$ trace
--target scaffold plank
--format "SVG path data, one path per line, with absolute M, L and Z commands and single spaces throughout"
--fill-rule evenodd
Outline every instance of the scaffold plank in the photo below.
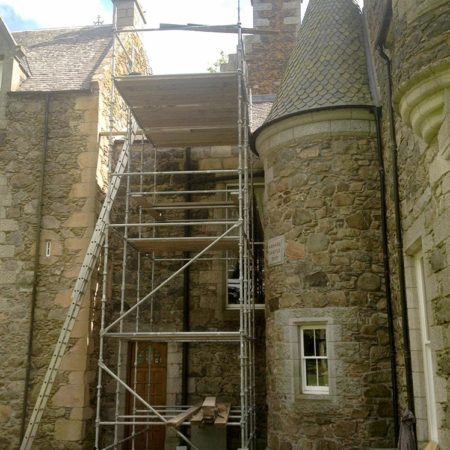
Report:
M 160 147 L 182 146 L 229 145 L 236 144 L 238 137 L 238 90 L 237 75 L 234 71 L 226 73 L 214 73 L 146 76 L 140 75 L 133 75 L 116 78 L 116 85 L 122 96 L 132 110 L 135 117 L 149 139 L 156 145 Z
M 218 415 L 214 423 L 215 426 L 223 427 L 226 426 L 229 420 L 231 405 L 230 403 L 220 403 L 216 406 L 218 406 Z
M 138 205 L 147 208 L 157 210 L 192 209 L 204 209 L 235 208 L 238 206 L 236 202 L 232 201 L 224 201 L 218 200 L 191 202 L 167 202 L 155 203 L 153 198 L 146 197 L 142 196 L 136 197 L 131 197 Z
M 193 406 L 187 410 L 170 419 L 167 423 L 166 425 L 169 427 L 178 427 L 184 423 L 186 421 L 187 421 L 195 414 L 200 410 L 202 404 L 198 404 Z
M 211 332 L 205 331 L 207 332 L 108 332 L 103 336 L 134 341 L 179 342 L 213 342 L 211 341 L 220 342 L 239 342 L 241 336 L 240 332 L 225 331 L 215 332 Z

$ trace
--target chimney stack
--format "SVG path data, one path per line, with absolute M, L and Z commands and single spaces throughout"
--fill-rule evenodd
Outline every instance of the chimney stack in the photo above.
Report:
M 116 17 L 116 25 L 118 29 L 129 27 L 141 28 L 146 22 L 143 10 L 139 0 L 112 0 L 115 9 Z

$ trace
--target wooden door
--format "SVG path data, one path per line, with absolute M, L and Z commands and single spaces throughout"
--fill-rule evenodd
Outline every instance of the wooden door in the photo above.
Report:
M 152 406 L 166 404 L 167 356 L 167 343 L 155 343 L 133 342 L 129 344 L 128 377 L 128 383 L 138 394 Z M 134 440 L 134 448 L 132 445 L 132 440 L 128 441 L 125 449 L 130 450 L 164 450 L 165 436 L 165 426 L 151 426 L 148 431 L 141 432 L 147 427 L 142 425 L 135 428 L 135 433 L 138 433 Z M 127 394 L 127 414 L 133 414 L 133 409 L 144 410 L 145 406 L 131 394 Z M 126 436 L 132 435 L 132 427 L 127 427 Z

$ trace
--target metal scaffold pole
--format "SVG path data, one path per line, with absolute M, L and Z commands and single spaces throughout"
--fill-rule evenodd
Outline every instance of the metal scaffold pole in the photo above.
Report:
M 252 219 L 253 215 L 253 194 L 248 137 L 249 127 L 249 97 L 240 4 L 238 0 L 237 46 L 235 147 L 237 152 L 237 167 L 212 169 L 190 168 L 166 170 L 164 166 L 165 151 L 173 147 L 196 147 L 195 142 L 190 141 L 183 145 L 169 144 L 158 146 L 158 134 L 143 125 L 143 130 L 153 149 L 153 157 L 148 170 L 143 141 L 137 171 L 131 160 L 126 172 L 116 175 L 126 179 L 124 223 L 110 223 L 110 229 L 120 234 L 124 246 L 122 256 L 122 276 L 117 314 L 102 319 L 101 336 L 101 349 L 113 339 L 118 339 L 115 368 L 109 367 L 102 356 L 99 360 L 99 380 L 105 381 L 105 374 L 116 383 L 113 418 L 106 420 L 97 415 L 97 435 L 113 426 L 113 433 L 109 443 L 96 437 L 98 449 L 118 448 L 126 441 L 134 450 L 136 440 L 144 436 L 147 443 L 150 428 L 172 421 L 176 412 L 186 412 L 191 406 L 152 406 L 150 397 L 143 398 L 138 392 L 137 378 L 138 352 L 149 342 L 239 343 L 239 407 L 235 407 L 228 425 L 240 427 L 240 445 L 242 449 L 254 450 L 256 418 L 255 399 L 255 312 L 253 260 L 254 256 Z M 239 271 L 238 330 L 234 332 L 200 332 L 169 330 L 155 319 L 155 311 L 164 300 L 164 295 L 159 295 L 188 269 L 200 262 L 231 261 L 228 251 L 225 258 L 213 250 L 217 248 L 228 248 L 228 238 L 236 244 Z M 236 176 L 237 189 L 223 188 L 217 185 L 200 188 L 186 188 L 182 177 L 198 177 L 203 176 Z M 137 274 L 129 276 L 137 280 L 136 301 L 125 309 L 128 271 L 133 271 L 127 261 L 133 255 L 126 250 L 130 245 L 137 254 Z M 122 365 L 125 358 L 123 341 L 134 342 L 132 384 L 126 381 Z M 188 434 L 190 428 L 183 428 L 183 432 L 174 430 L 192 448 L 197 448 Z M 138 217 L 130 220 L 130 202 L 139 201 Z M 119 77 L 114 80 L 127 102 L 126 88 L 120 86 L 128 81 Z M 207 218 L 197 219 L 188 210 L 208 211 Z M 223 195 L 237 195 L 237 203 L 218 200 Z M 126 413 L 124 402 L 125 392 L 131 399 L 132 408 Z M 149 307 L 148 328 L 140 320 Z M 171 272 L 162 264 L 181 263 Z M 104 390 L 99 385 L 98 412 Z M 217 219 L 218 210 L 226 213 L 226 220 Z M 199 202 L 195 200 L 199 196 L 208 196 L 211 200 Z M 167 185 L 167 178 L 173 180 L 180 179 L 180 187 L 172 181 Z M 220 141 L 210 143 L 214 155 L 214 145 L 223 145 Z M 130 110 L 139 114 L 131 99 Z M 146 294 L 144 286 L 147 278 L 150 290 Z M 207 229 L 214 233 L 206 237 L 202 234 Z M 137 191 L 132 180 L 139 179 Z M 148 210 L 152 211 L 152 220 L 148 221 Z M 180 76 L 179 81 L 181 87 L 186 79 Z M 126 52 L 126 46 L 121 39 L 121 48 Z M 178 251 L 183 255 L 166 255 Z M 144 266 L 150 272 L 145 275 Z M 179 91 L 181 98 L 186 92 Z M 236 215 L 230 212 L 235 207 Z M 177 200 L 181 195 L 184 201 Z M 158 150 L 162 156 L 157 158 Z M 197 145 L 202 147 L 202 140 Z
M 235 384 L 235 403 L 228 407 L 225 425 L 234 430 L 233 435 L 243 450 L 254 450 L 256 437 L 255 350 L 255 292 L 254 281 L 253 182 L 249 148 L 249 104 L 250 100 L 243 34 L 241 3 L 237 0 L 237 24 L 232 26 L 190 26 L 175 28 L 190 31 L 233 32 L 237 34 L 237 66 L 233 72 L 175 75 L 140 75 L 133 49 L 133 39 L 123 38 L 129 34 L 147 30 L 117 29 L 117 4 L 114 9 L 114 34 L 111 57 L 111 87 L 109 127 L 108 191 L 72 296 L 72 302 L 20 450 L 30 450 L 91 275 L 103 247 L 101 308 L 98 317 L 98 365 L 96 392 L 95 450 L 148 448 L 156 429 L 172 430 L 172 435 L 196 450 L 207 450 L 195 441 L 192 431 L 194 422 L 202 423 L 203 418 L 189 413 L 196 405 L 174 405 L 157 403 L 153 391 L 154 363 L 166 357 L 156 354 L 155 345 L 162 343 L 173 348 L 186 344 L 227 346 L 224 354 L 233 356 L 240 385 Z M 227 268 L 225 295 L 229 295 L 228 267 L 240 273 L 231 277 L 238 290 L 230 329 L 182 327 L 170 306 L 173 287 L 184 273 L 190 276 L 197 267 L 212 267 L 213 263 Z M 170 159 L 174 154 L 186 155 L 186 147 L 217 161 L 216 150 L 228 146 L 233 165 L 202 168 L 201 164 L 176 165 Z M 127 112 L 127 131 L 117 164 L 112 171 L 117 132 L 125 126 L 123 112 Z M 138 137 L 142 140 L 140 149 L 132 148 Z M 146 367 L 145 383 L 141 382 L 144 362 Z M 221 178 L 231 179 L 230 185 L 223 183 Z

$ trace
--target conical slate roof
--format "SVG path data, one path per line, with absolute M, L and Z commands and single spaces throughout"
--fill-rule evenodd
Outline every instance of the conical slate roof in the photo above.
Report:
M 361 12 L 354 0 L 310 0 L 303 22 L 299 30 L 297 44 L 292 53 L 276 99 L 265 123 L 266 124 L 297 113 L 323 108 L 341 106 L 372 105 L 365 55 Z

